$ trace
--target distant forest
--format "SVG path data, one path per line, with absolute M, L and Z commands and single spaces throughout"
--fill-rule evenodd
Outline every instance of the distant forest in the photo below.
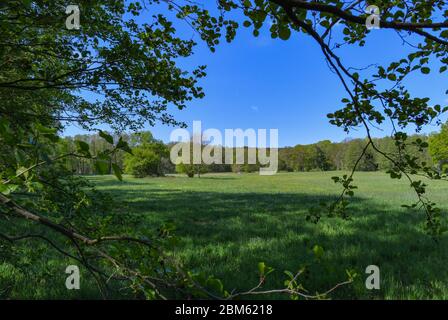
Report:
M 345 170 L 351 170 L 366 144 L 366 139 L 348 139 L 342 142 L 336 143 L 327 140 L 312 144 L 279 148 L 278 170 L 291 172 Z M 176 172 L 189 174 L 189 169 L 184 166 L 175 166 L 169 159 L 169 151 L 173 144 L 166 144 L 159 140 L 154 139 L 151 133 L 146 131 L 138 133 L 121 135 L 122 139 L 128 142 L 133 151 L 133 156 L 121 151 L 115 153 L 109 166 L 108 170 L 101 170 L 112 174 L 112 160 L 126 173 L 137 176 L 160 176 Z M 89 144 L 92 154 L 98 154 L 110 148 L 109 144 L 97 134 L 90 135 L 78 135 L 74 137 L 65 137 L 59 141 L 57 153 L 68 153 L 73 152 L 77 149 L 76 144 L 77 140 L 83 141 Z M 192 175 L 196 173 L 219 172 L 255 172 L 259 170 L 260 164 L 246 164 L 224 164 L 198 165 L 191 169 Z M 415 158 L 415 161 L 422 162 L 433 165 L 433 160 L 427 148 L 422 152 L 418 151 L 421 145 L 431 139 L 425 135 L 412 135 L 407 138 L 406 155 Z M 391 169 L 392 163 L 372 150 L 368 150 L 357 166 L 357 171 L 386 171 Z M 84 175 L 99 174 L 99 171 L 92 160 L 74 157 L 65 159 L 65 166 L 77 174 Z M 399 154 L 395 141 L 392 137 L 376 138 L 376 145 L 393 157 L 404 156 Z M 249 148 L 245 147 L 246 160 Z

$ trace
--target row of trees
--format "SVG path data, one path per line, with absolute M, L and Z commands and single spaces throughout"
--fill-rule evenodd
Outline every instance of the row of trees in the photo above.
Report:
M 279 150 L 279 169 L 287 171 L 308 171 L 351 170 L 357 162 L 357 171 L 375 171 L 379 170 L 384 171 L 390 170 L 394 165 L 386 158 L 377 153 L 369 146 L 360 161 L 358 162 L 359 157 L 368 142 L 364 139 L 354 139 L 338 143 L 333 143 L 327 140 L 309 145 L 298 145 L 294 147 L 290 147 Z M 422 162 L 431 163 L 432 159 L 428 151 L 420 152 L 416 142 L 418 141 L 427 142 L 428 137 L 421 135 L 415 135 L 408 138 L 406 154 L 417 159 L 417 161 Z M 392 137 L 386 137 L 375 139 L 377 146 L 386 153 L 394 157 L 400 157 L 395 141 Z
M 174 165 L 170 159 L 170 150 L 173 145 L 155 139 L 151 133 L 147 131 L 138 133 L 121 135 L 122 139 L 127 142 L 133 151 L 133 155 L 120 151 L 115 153 L 109 164 L 109 173 L 113 173 L 112 162 L 117 164 L 124 172 L 138 177 L 153 176 L 161 176 L 171 173 L 182 173 L 191 177 L 209 172 L 256 172 L 261 168 L 259 163 L 247 163 L 249 148 L 244 148 L 245 160 L 244 164 L 224 164 L 225 149 L 222 153 L 222 164 L 182 164 Z M 359 157 L 368 142 L 364 139 L 348 139 L 339 143 L 333 143 L 328 140 L 308 145 L 299 145 L 279 149 L 279 171 L 315 171 L 350 170 L 357 164 L 357 171 L 386 171 L 392 169 L 393 163 L 386 158 L 377 153 L 369 146 L 359 162 Z M 428 136 L 424 135 L 414 135 L 407 138 L 406 154 L 420 163 L 422 162 L 442 168 L 443 164 L 448 161 L 448 124 L 442 127 L 442 132 Z M 93 153 L 102 152 L 108 148 L 108 144 L 96 133 L 95 135 L 80 135 L 73 137 L 65 137 L 59 144 L 59 152 L 67 153 L 76 149 L 75 141 L 80 140 L 88 143 Z M 75 158 L 68 158 L 64 161 L 68 169 L 80 175 L 98 174 L 98 170 L 91 159 Z M 393 137 L 375 138 L 376 145 L 389 155 L 395 158 L 400 157 L 400 152 Z M 423 152 L 419 151 L 421 143 L 430 145 Z M 236 149 L 232 152 L 236 154 Z

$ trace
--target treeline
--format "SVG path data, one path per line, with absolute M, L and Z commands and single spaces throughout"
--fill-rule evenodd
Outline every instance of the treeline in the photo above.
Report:
M 309 145 L 298 145 L 294 147 L 287 147 L 279 150 L 279 170 L 286 171 L 319 171 L 342 170 L 351 170 L 357 164 L 357 171 L 386 171 L 392 168 L 393 164 L 382 155 L 376 152 L 370 146 L 366 151 L 363 157 L 358 161 L 359 158 L 368 142 L 366 139 L 354 139 L 345 141 L 338 143 L 333 143 L 327 140 Z M 417 142 L 428 142 L 428 137 L 424 135 L 414 135 L 407 138 L 406 154 L 411 157 L 415 157 L 417 161 L 432 164 L 432 159 L 427 149 L 420 151 Z M 374 139 L 375 145 L 381 150 L 393 158 L 398 158 L 400 155 L 395 140 L 391 136 L 382 138 Z
M 147 165 L 159 168 L 153 171 L 155 175 L 159 169 L 160 175 L 170 172 L 174 172 L 175 166 L 169 163 L 169 148 L 161 141 L 154 139 L 150 132 L 146 131 L 137 133 L 116 135 L 111 135 L 116 142 L 121 137 L 129 146 L 133 151 L 133 156 L 121 150 L 114 152 L 110 158 L 108 173 L 113 174 L 112 163 L 116 164 L 126 173 L 137 175 L 137 173 L 132 171 L 132 168 L 145 165 L 141 163 L 142 158 Z M 66 137 L 59 139 L 56 153 L 61 154 L 74 154 L 78 148 L 76 141 L 81 141 L 88 144 L 91 154 L 95 156 L 111 148 L 111 144 L 98 134 L 86 134 L 82 135 L 76 135 L 72 137 Z M 82 157 L 64 157 L 62 161 L 64 166 L 69 170 L 80 175 L 93 175 L 99 173 L 95 164 L 95 160 Z M 159 167 L 163 161 L 168 167 L 164 169 Z
M 369 147 L 362 158 L 358 160 L 368 142 L 363 139 L 353 139 L 337 143 L 326 140 L 314 144 L 280 148 L 278 152 L 278 170 L 293 172 L 343 170 L 350 170 L 357 164 L 357 171 L 385 171 L 391 169 L 392 163 L 387 159 L 373 150 Z M 220 164 L 174 165 L 170 160 L 170 150 L 174 144 L 166 144 L 154 138 L 150 132 L 142 132 L 133 134 L 125 134 L 121 136 L 133 150 L 133 155 L 120 151 L 116 152 L 110 160 L 109 173 L 112 173 L 112 162 L 117 164 L 125 173 L 140 177 L 147 176 L 160 176 L 172 173 L 182 173 L 192 176 L 210 172 L 257 172 L 260 167 L 259 163 L 251 164 L 247 163 L 249 148 L 244 148 L 245 164 Z M 63 153 L 76 152 L 76 140 L 80 140 L 89 144 L 91 152 L 97 154 L 111 147 L 106 141 L 97 134 L 91 135 L 78 135 L 74 137 L 66 137 L 60 140 L 58 152 Z M 407 142 L 406 154 L 420 162 L 433 163 L 431 156 L 426 148 L 422 151 L 416 146 L 429 140 L 426 135 L 415 135 L 408 137 Z M 80 175 L 90 175 L 98 173 L 92 160 L 73 157 L 69 157 L 64 160 L 67 168 Z M 375 144 L 392 158 L 400 156 L 395 140 L 390 137 L 375 139 Z M 225 151 L 223 148 L 223 162 Z M 233 149 L 234 155 L 237 149 Z

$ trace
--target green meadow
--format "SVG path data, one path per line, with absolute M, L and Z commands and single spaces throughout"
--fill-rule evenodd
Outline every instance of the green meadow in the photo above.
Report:
M 346 270 L 353 270 L 359 275 L 354 283 L 336 290 L 330 297 L 337 299 L 369 299 L 373 298 L 398 299 L 448 299 L 448 237 L 444 236 L 436 242 L 424 232 L 425 217 L 422 211 L 405 209 L 400 205 L 413 203 L 415 196 L 405 180 L 391 180 L 385 173 L 356 173 L 355 184 L 359 187 L 350 206 L 351 219 L 324 218 L 317 224 L 305 221 L 309 208 L 322 202 L 334 200 L 340 192 L 339 187 L 330 180 L 332 176 L 341 175 L 341 172 L 313 172 L 308 173 L 282 173 L 272 176 L 261 176 L 257 174 L 210 174 L 197 178 L 178 176 L 138 179 L 127 176 L 122 183 L 111 176 L 98 176 L 90 178 L 100 190 L 112 194 L 115 200 L 124 203 L 120 210 L 143 217 L 142 230 L 156 229 L 162 223 L 170 221 L 175 223 L 179 243 L 172 254 L 188 268 L 216 276 L 222 280 L 227 290 L 246 291 L 258 283 L 257 263 L 264 262 L 275 269 L 264 285 L 265 289 L 282 288 L 286 270 L 294 272 L 304 265 L 309 271 L 300 278 L 309 293 L 323 292 L 347 278 Z M 428 195 L 447 212 L 448 181 L 430 181 Z M 376 265 L 380 268 L 381 290 L 367 290 L 364 283 L 367 276 L 364 269 L 369 265 Z M 317 257 L 312 250 L 317 245 L 324 249 L 323 255 Z M 272 295 L 264 298 L 288 298 L 285 296 Z
M 339 288 L 330 295 L 334 299 L 448 299 L 448 236 L 443 236 L 436 242 L 424 232 L 424 212 L 402 208 L 402 204 L 410 204 L 416 199 L 405 180 L 392 180 L 385 174 L 377 172 L 355 174 L 355 184 L 359 187 L 350 205 L 350 220 L 324 217 L 317 225 L 305 220 L 309 209 L 321 202 L 334 200 L 341 190 L 330 178 L 342 172 L 312 172 L 308 173 L 282 173 L 272 176 L 260 176 L 256 174 L 208 174 L 198 178 L 179 176 L 139 179 L 128 176 L 121 182 L 112 176 L 93 176 L 89 178 L 101 191 L 111 195 L 116 203 L 115 211 L 124 214 L 139 234 L 149 236 L 156 233 L 158 227 L 167 222 L 174 222 L 178 241 L 171 254 L 188 269 L 219 277 L 228 291 L 246 291 L 258 283 L 258 263 L 262 262 L 275 269 L 268 277 L 263 289 L 282 289 L 286 279 L 285 270 L 295 272 L 306 265 L 308 271 L 298 278 L 310 294 L 321 293 L 347 279 L 346 269 L 358 274 L 354 283 Z M 95 282 L 86 270 L 81 268 L 81 290 L 69 290 L 65 288 L 65 267 L 76 262 L 58 253 L 45 242 L 30 243 L 19 251 L 10 253 L 18 257 L 17 268 L 6 262 L 0 261 L 0 296 L 24 299 L 101 299 Z M 447 213 L 448 181 L 428 181 L 428 195 Z M 380 269 L 381 290 L 367 290 L 365 268 L 370 265 L 377 265 Z M 112 298 L 133 298 L 126 290 L 122 290 L 119 283 L 111 284 Z M 284 295 L 252 296 L 248 298 L 289 298 Z M 317 245 L 323 249 L 323 255 L 316 255 L 313 250 Z M 50 231 L 47 237 L 56 237 Z

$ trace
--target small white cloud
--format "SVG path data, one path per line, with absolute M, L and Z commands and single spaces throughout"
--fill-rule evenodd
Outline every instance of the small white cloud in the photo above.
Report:
M 259 110 L 258 106 L 254 106 L 254 105 L 250 107 L 253 111 L 258 112 Z

